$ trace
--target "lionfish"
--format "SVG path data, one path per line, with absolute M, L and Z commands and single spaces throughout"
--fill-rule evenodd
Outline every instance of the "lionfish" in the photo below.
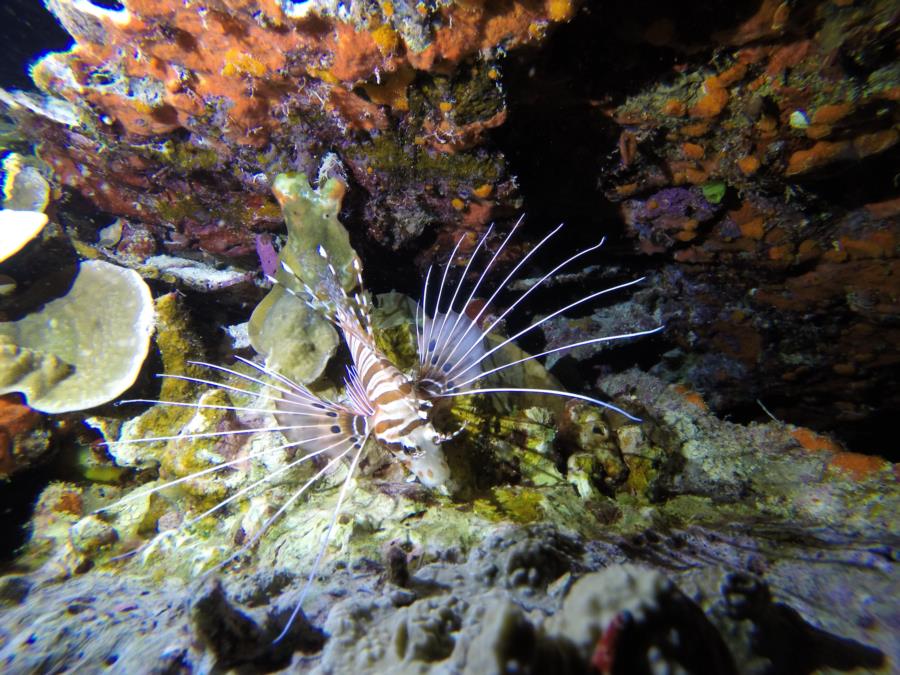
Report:
M 442 399 L 479 394 L 535 394 L 575 399 L 615 411 L 634 422 L 641 420 L 619 407 L 590 396 L 553 389 L 480 385 L 494 374 L 535 359 L 589 345 L 649 335 L 664 327 L 586 339 L 490 367 L 489 359 L 506 346 L 561 315 L 606 294 L 639 284 L 643 277 L 585 295 L 505 338 L 496 335 L 497 327 L 539 287 L 569 265 L 601 247 L 605 238 L 567 258 L 541 277 L 495 317 L 487 313 L 500 293 L 509 286 L 520 270 L 563 226 L 559 225 L 520 258 L 485 301 L 477 300 L 479 291 L 521 223 L 521 218 L 498 246 L 467 291 L 463 291 L 475 260 L 480 256 L 492 234 L 493 226 L 481 237 L 468 259 L 456 285 L 447 280 L 464 238 L 459 239 L 441 271 L 434 300 L 433 266 L 429 267 L 415 314 L 417 364 L 411 374 L 403 371 L 377 347 L 369 301 L 362 282 L 362 270 L 358 258 L 353 261 L 358 289 L 348 295 L 322 246 L 317 250 L 325 260 L 327 273 L 312 289 L 284 261 L 280 265 L 303 286 L 305 297 L 284 285 L 283 288 L 326 316 L 343 337 L 352 357 L 344 382 L 344 396 L 337 400 L 325 398 L 269 368 L 237 356 L 259 376 L 205 362 L 190 362 L 240 379 L 249 387 L 263 387 L 260 391 L 182 375 L 161 375 L 272 401 L 275 409 L 140 399 L 129 402 L 248 412 L 273 412 L 278 424 L 270 427 L 152 437 L 119 442 L 126 443 L 208 438 L 268 431 L 283 433 L 287 443 L 210 467 L 129 496 L 102 510 L 238 464 L 275 450 L 300 449 L 303 454 L 282 468 L 242 488 L 204 512 L 184 522 L 179 529 L 187 528 L 257 489 L 278 474 L 316 458 L 319 468 L 267 519 L 250 539 L 206 574 L 226 566 L 254 546 L 273 523 L 298 501 L 316 482 L 344 461 L 350 466 L 295 609 L 275 642 L 282 640 L 299 614 L 326 550 L 354 476 L 370 440 L 380 444 L 424 486 L 451 495 L 455 486 L 441 445 L 463 430 L 448 434 L 436 430 L 432 412 Z M 495 346 L 488 347 L 488 336 L 494 336 Z

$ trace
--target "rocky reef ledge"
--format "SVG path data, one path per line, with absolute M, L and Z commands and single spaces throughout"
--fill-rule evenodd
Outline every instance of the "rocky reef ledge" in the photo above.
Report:
M 595 490 L 577 494 L 578 483 L 522 488 L 492 511 L 477 502 L 429 503 L 390 524 L 407 532 L 388 541 L 363 509 L 350 511 L 341 535 L 343 552 L 332 556 L 319 573 L 298 620 L 283 641 L 272 644 L 295 605 L 306 577 L 278 563 L 298 529 L 277 536 L 240 569 L 205 578 L 158 574 L 154 566 L 136 560 L 61 573 L 58 559 L 0 579 L 0 663 L 6 673 L 48 672 L 58 668 L 92 672 L 254 672 L 579 673 L 650 673 L 663 668 L 686 673 L 794 673 L 850 671 L 891 672 L 898 662 L 896 471 L 890 464 L 839 450 L 807 430 L 777 423 L 741 425 L 721 420 L 706 410 L 700 397 L 634 370 L 599 382 L 610 396 L 628 396 L 644 413 L 643 440 L 622 449 L 626 479 L 611 497 Z M 46 492 L 36 514 L 35 529 L 46 535 L 71 499 L 52 501 Z M 399 494 L 378 497 L 360 485 L 356 495 L 374 512 L 382 501 L 402 502 Z M 68 543 L 84 548 L 91 539 L 87 526 L 68 529 Z M 299 521 L 314 529 L 313 519 L 329 517 L 309 505 L 299 505 Z M 564 493 L 579 501 L 581 514 L 573 518 Z

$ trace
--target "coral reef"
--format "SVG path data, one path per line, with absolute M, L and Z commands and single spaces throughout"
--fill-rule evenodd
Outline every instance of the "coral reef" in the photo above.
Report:
M 676 8 L 650 0 L 639 3 L 614 2 L 561 28 L 536 64 L 523 64 L 520 75 L 507 68 L 508 100 L 511 118 L 519 121 L 500 130 L 508 145 L 519 148 L 549 134 L 539 153 L 521 153 L 517 171 L 532 214 L 576 223 L 587 233 L 601 214 L 607 234 L 620 228 L 624 241 L 617 241 L 623 267 L 650 270 L 649 290 L 630 302 L 633 316 L 661 313 L 671 344 L 655 371 L 702 391 L 713 408 L 746 420 L 766 417 L 757 400 L 777 418 L 840 434 L 847 441 L 874 453 L 894 452 L 881 441 L 892 432 L 889 411 L 897 406 L 900 359 L 896 330 L 899 228 L 895 168 L 897 162 L 900 77 L 895 56 L 898 23 L 894 2 L 808 2 L 801 7 L 773 0 Z M 573 329 L 601 328 L 609 323 L 599 316 Z M 549 331 L 549 341 L 570 330 L 561 321 Z
M 218 584 L 190 589 L 171 577 L 150 583 L 144 575 L 90 571 L 64 582 L 39 585 L 28 575 L 4 577 L 1 596 L 8 605 L 1 628 L 4 640 L 0 655 L 8 672 L 26 672 L 37 663 L 77 663 L 86 669 L 114 661 L 124 669 L 175 663 L 186 669 L 211 667 L 280 670 L 313 669 L 321 673 L 410 669 L 426 673 L 448 668 L 465 672 L 507 672 L 512 666 L 527 672 L 586 672 L 590 663 L 599 672 L 632 672 L 665 665 L 687 672 L 755 672 L 759 667 L 787 673 L 824 667 L 886 669 L 898 657 L 892 636 L 890 587 L 895 563 L 869 553 L 870 546 L 848 546 L 826 530 L 788 543 L 779 540 L 795 532 L 787 526 L 771 530 L 759 523 L 750 528 L 688 526 L 685 530 L 661 524 L 630 537 L 611 534 L 593 543 L 547 526 L 527 528 L 501 527 L 479 539 L 467 557 L 453 547 L 412 565 L 402 586 L 389 580 L 387 555 L 362 558 L 350 565 L 332 565 L 322 576 L 323 592 L 311 600 L 310 617 L 324 619 L 324 635 L 300 621 L 284 643 L 270 643 L 292 605 L 291 578 L 264 569 Z M 57 626 L 70 623 L 71 606 L 76 606 L 82 619 L 62 632 Z M 844 609 L 839 615 L 828 610 L 838 600 Z M 827 550 L 813 566 L 802 562 Z M 95 592 L 101 582 L 107 592 Z
M 0 392 L 20 391 L 24 393 L 30 407 L 49 413 L 56 413 L 88 409 L 115 399 L 133 384 L 147 355 L 154 323 L 153 305 L 149 288 L 137 273 L 100 261 L 87 261 L 82 264 L 69 292 L 63 297 L 49 303 L 42 309 L 14 322 L 0 323 Z M 107 311 L 98 311 L 98 298 L 102 298 Z
M 11 674 L 51 670 L 144 672 L 783 673 L 898 670 L 896 590 L 900 473 L 888 446 L 898 394 L 898 122 L 897 13 L 887 0 L 707 3 L 524 1 L 447 3 L 219 0 L 206 2 L 45 0 L 75 42 L 71 50 L 43 55 L 31 71 L 39 92 L 0 91 L 0 146 L 6 154 L 3 214 L 45 227 L 30 240 L 22 227 L 3 264 L 0 378 L 11 395 L 0 396 L 0 469 L 5 503 L 18 498 L 11 528 L 27 522 L 28 542 L 11 539 L 0 585 L 0 669 Z M 461 266 L 493 218 L 501 235 L 524 202 L 533 223 L 570 223 L 497 297 L 495 306 L 551 277 L 498 331 L 510 335 L 590 291 L 647 276 L 634 295 L 588 311 L 571 308 L 496 354 L 487 369 L 577 341 L 667 326 L 654 340 L 619 347 L 598 343 L 503 371 L 503 387 L 566 388 L 610 400 L 642 421 L 578 401 L 532 396 L 461 396 L 435 406 L 434 416 L 453 436 L 441 445 L 458 486 L 449 496 L 406 481 L 404 468 L 381 448 L 366 451 L 338 515 L 334 507 L 349 469 L 308 458 L 279 433 L 271 380 L 252 365 L 260 361 L 325 395 L 335 392 L 347 356 L 331 324 L 291 292 L 322 283 L 324 246 L 345 290 L 356 285 L 356 254 L 362 259 L 378 347 L 403 369 L 418 358 L 412 289 L 433 261 L 447 262 L 453 281 L 478 273 Z M 555 270 L 552 263 L 605 236 L 604 263 Z M 538 235 L 528 222 L 496 264 L 502 278 Z M 279 643 L 273 643 L 297 607 L 303 609 Z M 130 386 L 129 402 L 102 406 Z
M 344 221 L 373 278 L 399 280 L 407 293 L 413 277 L 465 233 L 472 243 L 491 219 L 505 219 L 523 200 L 537 222 L 574 221 L 585 240 L 600 215 L 609 234 L 622 227 L 622 265 L 657 268 L 658 296 L 645 296 L 631 306 L 645 315 L 664 314 L 672 344 L 658 370 L 703 391 L 712 406 L 745 419 L 762 417 L 757 398 L 778 418 L 837 432 L 878 452 L 872 429 L 888 423 L 883 411 L 896 402 L 897 341 L 890 318 L 896 314 L 897 205 L 891 167 L 897 155 L 897 71 L 891 52 L 896 24 L 893 5 L 882 0 L 845 4 L 822 1 L 800 9 L 769 0 L 680 12 L 661 3 L 608 2 L 603 11 L 575 12 L 574 3 L 375 4 L 348 9 L 329 4 L 215 3 L 149 7 L 136 1 L 111 10 L 60 0 L 48 4 L 76 39 L 72 51 L 47 55 L 34 67 L 35 80 L 47 93 L 2 92 L 1 103 L 55 173 L 54 185 L 75 189 L 121 221 L 122 233 L 105 252 L 176 269 L 167 256 L 201 258 L 207 267 L 231 258 L 236 274 L 218 283 L 239 285 L 245 301 L 258 247 L 280 227 L 280 213 L 268 190 L 275 175 L 289 170 L 315 176 L 326 154 L 335 152 L 348 171 Z M 97 244 L 97 229 L 68 228 L 82 251 Z M 397 271 L 386 252 L 409 253 Z M 589 50 L 576 48 L 600 33 L 605 39 Z
M 158 248 L 172 254 L 199 249 L 218 256 L 250 259 L 255 235 L 276 229 L 280 218 L 267 189 L 275 174 L 294 169 L 313 175 L 325 151 L 336 152 L 346 162 L 364 205 L 373 245 L 402 247 L 437 222 L 448 231 L 484 228 L 493 210 L 514 206 L 518 195 L 502 154 L 486 141 L 485 133 L 506 120 L 501 61 L 507 51 L 542 41 L 553 25 L 570 20 L 577 6 L 569 0 L 470 4 L 386 2 L 348 8 L 333 3 L 213 2 L 204 4 L 125 2 L 113 9 L 71 0 L 54 0 L 45 4 L 75 40 L 71 50 L 46 54 L 30 71 L 44 98 L 14 92 L 1 94 L 8 111 L 40 146 L 39 155 L 53 168 L 59 184 L 78 190 L 100 208 L 146 228 Z
M 343 470 L 335 472 L 280 518 L 247 554 L 250 563 L 220 570 L 221 585 L 204 579 L 201 573 L 252 539 L 266 519 L 296 491 L 311 469 L 286 471 L 292 460 L 283 450 L 254 407 L 223 411 L 224 392 L 183 391 L 209 407 L 162 419 L 154 407 L 121 434 L 138 438 L 177 426 L 185 433 L 249 430 L 250 435 L 216 435 L 190 443 L 177 436 L 129 455 L 113 444 L 117 462 L 157 469 L 159 478 L 134 489 L 99 485 L 54 484 L 42 493 L 33 523 L 34 532 L 15 576 L 3 578 L 6 601 L 0 655 L 10 672 L 25 672 L 34 659 L 80 661 L 86 668 L 113 659 L 125 666 L 146 657 L 152 639 L 138 629 L 150 607 L 164 615 L 156 624 L 171 637 L 152 657 L 160 666 L 173 658 L 185 667 L 318 667 L 320 671 L 462 668 L 475 672 L 503 672 L 502 663 L 583 673 L 589 662 L 600 672 L 634 672 L 651 664 L 678 664 L 687 672 L 747 672 L 754 663 L 788 671 L 798 663 L 887 667 L 897 659 L 890 591 L 896 564 L 884 551 L 896 534 L 897 469 L 889 463 L 853 453 L 811 430 L 774 423 L 745 425 L 718 420 L 696 394 L 634 370 L 600 382 L 607 394 L 643 412 L 643 425 L 577 408 L 494 411 L 468 403 L 452 413 L 477 421 L 449 446 L 454 462 L 467 461 L 471 497 L 456 501 L 394 483 L 375 459 L 355 482 L 326 564 L 304 602 L 305 615 L 326 637 L 301 619 L 281 644 L 270 643 L 292 609 L 330 518 Z M 79 622 L 77 636 L 57 629 L 70 618 L 63 610 L 39 630 L 32 619 L 50 606 L 68 607 L 77 597 L 92 617 L 116 617 L 114 622 Z M 196 476 L 166 492 L 153 492 L 155 486 L 227 461 L 231 470 Z M 263 480 L 266 489 L 245 502 L 216 503 Z M 388 301 L 377 325 L 397 325 L 400 303 Z M 594 464 L 576 463 L 582 477 L 576 480 L 571 457 L 595 456 Z M 91 512 L 123 497 L 128 500 L 111 511 Z M 846 611 L 838 616 L 828 610 L 839 596 Z M 115 591 L 97 595 L 96 583 Z

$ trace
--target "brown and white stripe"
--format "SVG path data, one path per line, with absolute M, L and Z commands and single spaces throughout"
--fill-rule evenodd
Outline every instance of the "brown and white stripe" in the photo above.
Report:
M 406 376 L 386 357 L 378 351 L 368 331 L 360 330 L 361 326 L 345 313 L 339 313 L 340 324 L 358 373 L 360 381 L 374 412 L 369 421 L 369 427 L 376 438 L 388 444 L 399 444 L 410 447 L 409 436 L 416 430 L 428 423 L 413 385 Z

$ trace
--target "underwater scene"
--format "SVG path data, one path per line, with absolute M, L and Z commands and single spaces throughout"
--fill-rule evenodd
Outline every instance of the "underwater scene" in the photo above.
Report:
M 704 0 L 5 0 L 0 8 L 0 182 L 0 673 L 240 673 L 543 675 L 900 673 L 900 58 L 900 6 L 887 0 Z

